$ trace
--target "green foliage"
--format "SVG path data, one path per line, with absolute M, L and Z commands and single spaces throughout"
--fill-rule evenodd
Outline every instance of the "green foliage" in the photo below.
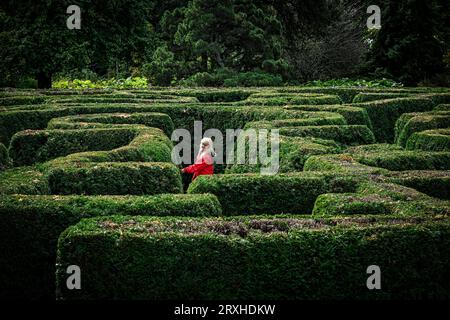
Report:
M 439 129 L 437 130 L 433 130 L 423 131 L 418 133 L 414 133 L 407 142 L 406 149 L 411 150 L 437 151 L 450 151 L 450 129 Z
M 237 175 L 232 174 L 224 175 L 216 175 L 208 177 L 199 177 L 189 186 L 188 193 L 192 194 L 203 193 L 211 193 L 216 195 L 221 203 L 224 215 L 259 214 L 310 214 L 313 208 L 315 199 L 321 194 L 331 192 L 352 192 L 356 187 L 357 178 L 349 177 L 344 177 L 313 173 L 297 173 L 295 174 L 265 176 L 253 174 Z M 238 197 L 241 201 L 235 201 Z
M 349 125 L 365 125 L 372 129 L 372 125 L 367 112 L 364 108 L 357 107 L 344 105 L 337 105 L 333 106 L 327 105 L 321 105 L 317 106 L 313 105 L 309 105 L 307 106 L 287 106 L 284 108 L 288 110 L 307 111 L 316 111 L 331 112 L 341 114 L 345 119 Z
M 0 106 L 23 105 L 38 104 L 40 104 L 45 103 L 47 99 L 46 98 L 45 96 L 34 95 L 32 96 L 22 96 L 2 97 L 0 99 Z
M 384 152 L 378 151 L 380 152 L 360 154 L 356 156 L 357 161 L 363 164 L 374 167 L 383 168 L 393 171 L 420 170 L 450 170 L 450 152 L 428 152 L 406 151 L 390 151 Z
M 0 108 L 0 141 L 9 147 L 10 156 L 18 165 L 40 163 L 32 167 L 5 168 L 0 174 L 0 212 L 3 223 L 0 227 L 0 260 L 5 262 L 4 272 L 0 276 L 0 297 L 51 298 L 54 292 L 56 242 L 62 231 L 58 263 L 59 295 L 64 298 L 182 298 L 186 296 L 204 298 L 375 298 L 448 297 L 448 290 L 436 276 L 448 278 L 448 217 L 450 213 L 450 191 L 447 112 L 448 88 L 294 87 L 248 88 L 155 88 L 118 90 L 112 89 L 0 90 L 0 96 L 5 102 Z M 216 165 L 216 175 L 200 177 L 192 182 L 184 196 L 180 168 L 171 163 L 172 143 L 168 137 L 175 127 L 192 131 L 195 119 L 203 121 L 203 130 L 217 128 L 223 132 L 227 129 L 280 129 L 280 174 L 272 176 L 260 175 L 266 164 Z M 355 272 L 376 261 L 393 270 L 383 277 L 383 292 L 366 291 L 364 274 Z M 83 291 L 69 292 L 64 287 L 66 263 L 82 266 Z M 168 45 L 167 49 L 174 54 L 174 61 L 192 61 L 192 72 L 202 60 L 182 55 L 176 46 Z M 179 10 L 164 19 L 173 27 L 185 18 Z M 375 144 L 376 140 L 390 142 L 404 134 L 408 151 L 398 144 Z M 165 3 L 158 11 L 171 11 L 178 3 Z M 394 273 L 405 266 L 411 270 L 407 277 Z M 208 74 L 216 74 L 208 57 Z M 0 143 L 0 166 L 5 149 Z M 343 281 L 341 263 L 346 271 Z M 167 28 L 156 23 L 153 28 Z M 264 277 L 276 280 L 269 284 Z
M 336 125 L 325 125 L 321 126 L 310 126 L 288 127 L 283 127 L 279 128 L 280 134 L 288 136 L 299 137 L 309 137 L 307 136 L 323 139 L 332 140 L 347 145 L 354 145 L 375 143 L 375 138 L 371 130 L 367 126 L 357 125 L 344 125 L 340 126 Z
M 366 109 L 373 127 L 373 131 L 378 142 L 387 142 L 391 143 L 394 142 L 395 136 L 395 123 L 403 113 L 418 112 L 431 111 L 434 106 L 431 100 L 426 98 L 415 98 L 401 98 L 384 100 L 358 104 L 358 107 Z
M 156 85 L 167 86 L 171 84 L 175 80 L 175 76 L 177 68 L 177 63 L 175 60 L 174 54 L 165 46 L 158 47 L 153 54 L 151 62 L 144 64 L 143 69 L 144 74 L 148 75 L 150 82 Z
M 434 112 L 430 113 L 421 113 L 403 114 L 397 122 L 395 127 L 396 133 L 396 137 L 395 142 L 401 146 L 405 147 L 409 139 L 414 133 L 418 133 L 422 131 L 434 129 L 445 128 L 450 127 L 450 112 Z M 434 149 L 431 147 L 430 152 Z M 443 151 L 441 150 L 433 150 L 435 151 Z
M 95 129 L 73 130 L 62 130 L 26 131 L 20 132 L 13 136 L 10 146 L 10 154 L 15 166 L 30 165 L 39 162 L 44 162 L 51 159 L 79 152 L 107 150 L 121 147 L 128 144 L 135 137 L 136 133 L 129 129 L 123 128 L 121 129 L 117 128 L 115 129 Z
M 168 163 L 134 162 L 116 163 L 112 162 L 90 163 L 83 163 L 74 168 L 69 161 L 66 165 L 61 165 L 50 168 L 47 173 L 49 186 L 53 194 L 59 194 L 63 195 L 74 194 L 97 195 L 124 195 L 128 194 L 135 195 L 149 195 L 165 193 L 180 193 L 182 189 L 180 170 L 172 164 Z
M 161 129 L 166 135 L 170 135 L 174 129 L 174 125 L 172 119 L 167 114 L 161 113 L 110 113 L 106 114 L 92 114 L 72 116 L 60 118 L 55 118 L 50 121 L 48 125 L 48 129 L 81 129 L 109 127 L 109 126 L 114 127 L 118 124 L 138 124 Z
M 415 171 L 395 172 L 388 174 L 392 182 L 403 185 L 407 187 L 413 188 L 430 196 L 442 199 L 446 199 L 450 200 L 450 177 L 448 171 Z
M 184 80 L 180 81 L 180 84 L 184 86 L 215 87 L 262 87 L 279 86 L 283 85 L 283 80 L 281 76 L 260 71 L 244 72 L 237 72 L 227 69 L 219 69 L 216 73 L 201 72 L 197 73 Z
M 333 216 L 346 215 L 383 215 L 391 213 L 390 206 L 392 206 L 390 198 L 384 198 L 377 195 L 340 194 L 322 194 L 316 200 L 313 211 L 313 215 L 317 216 L 328 215 Z
M 50 194 L 50 191 L 47 180 L 43 173 L 38 170 L 34 167 L 22 167 L 18 168 L 14 168 L 3 171 L 0 171 L 0 194 L 26 194 L 31 195 L 46 194 Z
M 375 80 L 355 79 L 357 80 L 346 78 L 341 79 L 325 80 L 326 81 L 320 80 L 310 81 L 305 85 L 313 87 L 358 87 L 379 88 L 383 88 L 400 87 L 404 86 L 402 84 L 388 79 Z
M 368 61 L 376 75 L 385 75 L 410 86 L 415 85 L 422 79 L 428 79 L 437 74 L 444 71 L 443 56 L 446 49 L 437 35 L 443 32 L 447 25 L 440 18 L 445 15 L 439 5 L 439 1 L 415 0 L 401 1 L 382 1 L 382 16 L 383 23 L 382 27 L 378 32 L 370 49 Z
M 166 219 L 131 217 L 107 217 L 100 219 L 85 220 L 65 231 L 58 242 L 57 279 L 61 299 L 247 299 L 309 299 L 349 299 L 354 300 L 397 299 L 447 299 L 450 295 L 447 281 L 449 274 L 447 266 L 450 261 L 449 249 L 450 229 L 447 221 L 440 220 L 436 222 L 410 219 L 387 220 L 373 219 L 373 227 L 367 228 L 357 220 L 322 220 L 269 218 L 202 219 Z M 83 271 L 83 290 L 68 290 L 65 284 L 67 266 L 77 263 Z M 383 270 L 382 290 L 366 290 L 367 275 L 364 271 L 375 261 Z
M 320 216 L 351 216 L 384 215 L 407 216 L 446 215 L 450 213 L 449 203 L 445 201 L 435 199 L 428 196 L 413 189 L 389 183 L 376 183 L 370 182 L 361 184 L 358 189 L 359 193 L 343 194 L 324 194 L 318 197 L 314 206 L 313 215 Z
M 302 171 L 305 161 L 312 155 L 336 153 L 340 151 L 340 148 L 334 141 L 310 138 L 303 138 L 280 136 L 279 155 L 279 173 L 295 172 Z M 247 156 L 246 159 L 245 164 L 238 164 L 235 158 L 235 164 L 231 165 L 226 169 L 225 173 L 260 173 L 261 168 L 264 167 L 259 161 L 257 164 L 249 164 L 249 160 Z M 270 150 L 270 141 L 268 141 L 268 147 Z M 248 145 L 246 151 L 248 153 Z
M 111 215 L 168 216 L 217 216 L 221 214 L 221 209 L 217 198 L 211 195 L 181 195 L 165 194 L 154 196 L 39 196 L 20 195 L 0 196 L 0 215 L 2 222 L 0 229 L 0 257 L 3 269 L 0 278 L 2 285 L 0 292 L 0 298 L 10 298 L 50 299 L 54 298 L 55 286 L 55 266 L 57 239 L 64 229 L 79 222 L 83 218 Z M 30 271 L 29 265 L 33 266 Z
M 354 103 L 362 103 L 380 100 L 385 100 L 389 99 L 402 98 L 407 97 L 411 95 L 410 93 L 402 92 L 363 92 L 365 93 L 360 93 L 354 97 L 353 102 Z
M 281 76 L 262 72 L 247 72 L 243 73 L 239 73 L 233 77 L 224 80 L 224 87 L 237 87 L 241 86 L 248 87 L 259 87 L 280 86 L 283 84 L 283 80 Z
M 305 94 L 291 93 L 274 93 L 271 92 L 267 93 L 263 93 L 253 94 L 248 98 L 239 104 L 250 105 L 277 106 L 296 105 L 338 105 L 342 103 L 339 97 L 334 95 L 311 94 L 303 93 Z
M 374 167 L 387 169 L 393 171 L 422 170 L 449 170 L 450 163 L 449 161 L 450 153 L 446 152 L 405 151 L 400 146 L 385 144 L 378 144 L 380 145 L 361 146 L 347 149 L 349 150 L 346 151 L 352 154 L 352 158 L 362 164 Z
M 111 79 L 94 82 L 90 80 L 82 80 L 78 79 L 68 80 L 60 80 L 52 82 L 52 88 L 57 89 L 88 89 L 99 88 L 128 89 L 144 89 L 148 87 L 148 82 L 146 78 L 142 77 L 130 77 L 125 79 Z

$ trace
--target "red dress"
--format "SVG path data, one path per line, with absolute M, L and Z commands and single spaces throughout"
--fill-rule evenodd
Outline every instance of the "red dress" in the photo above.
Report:
M 193 174 L 192 180 L 195 180 L 198 176 L 203 175 L 213 175 L 214 169 L 214 164 L 213 166 L 214 161 L 213 158 L 210 153 L 206 153 L 201 156 L 202 157 L 197 158 L 197 159 L 194 164 L 183 169 L 183 172 L 191 174 Z

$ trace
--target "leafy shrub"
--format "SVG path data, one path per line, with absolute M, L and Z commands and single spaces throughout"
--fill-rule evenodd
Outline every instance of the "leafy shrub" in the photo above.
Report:
M 194 86 L 203 87 L 213 87 L 222 86 L 224 80 L 216 75 L 217 74 L 213 74 L 206 72 L 200 72 L 195 74 L 194 74 L 188 78 L 179 82 L 180 85 L 185 86 L 189 86 L 196 87 Z
M 438 112 L 434 111 L 429 113 L 411 113 L 403 114 L 397 122 L 395 129 L 396 133 L 396 137 L 395 142 L 404 147 L 405 147 L 408 140 L 412 134 L 427 130 L 443 128 L 450 128 L 450 112 Z
M 0 258 L 2 265 L 0 297 L 5 298 L 37 299 L 41 298 L 54 299 L 55 289 L 55 269 L 56 249 L 58 237 L 64 229 L 78 222 L 83 218 L 110 215 L 171 216 L 217 216 L 221 214 L 221 209 L 217 198 L 212 195 L 178 195 L 166 194 L 154 196 L 40 196 L 19 195 L 0 196 L 0 217 L 2 221 L 0 228 Z
M 216 87 L 220 86 L 229 87 L 260 87 L 279 86 L 283 84 L 283 80 L 281 76 L 259 71 L 243 72 L 237 72 L 227 69 L 220 69 L 214 73 L 203 72 L 197 73 L 184 80 L 180 81 L 180 85 L 186 86 L 209 87 Z
M 319 194 L 334 192 L 352 192 L 356 187 L 357 179 L 352 177 L 345 177 L 312 173 L 298 173 L 292 174 L 268 176 L 250 174 L 242 175 L 226 175 L 202 176 L 198 178 L 189 186 L 188 193 L 192 194 L 201 193 L 211 193 L 216 195 L 221 203 L 224 215 L 261 214 L 284 214 L 288 213 L 303 214 L 310 214 L 313 208 L 314 202 Z
M 34 167 L 22 167 L 16 168 L 8 169 L 4 171 L 0 171 L 0 194 L 27 194 L 31 195 L 42 194 L 50 194 L 50 191 L 47 180 L 43 173 Z
M 323 81 L 321 80 L 311 81 L 307 83 L 307 86 L 318 87 L 358 87 L 379 88 L 402 87 L 402 84 L 388 79 L 375 80 L 371 80 L 359 79 L 355 80 L 347 78 L 341 79 L 327 80 Z
M 53 118 L 48 124 L 48 129 L 74 129 L 91 128 L 108 127 L 101 124 L 109 124 L 113 127 L 118 124 L 138 124 L 161 129 L 167 135 L 171 135 L 174 129 L 174 125 L 172 119 L 167 114 L 161 113 L 110 113 L 106 114 L 91 114 L 71 116 L 60 118 Z
M 236 87 L 240 86 L 249 87 L 259 87 L 280 86 L 283 84 L 283 80 L 281 76 L 268 73 L 260 72 L 247 72 L 243 73 L 239 73 L 233 77 L 225 80 L 223 85 L 226 87 Z
M 46 102 L 47 98 L 44 96 L 34 95 L 36 96 L 18 96 L 4 97 L 0 97 L 0 106 L 23 105 L 32 104 L 42 104 Z
M 131 77 L 124 79 L 112 79 L 96 81 L 92 81 L 88 79 L 84 80 L 79 79 L 67 80 L 64 79 L 52 82 L 52 88 L 57 89 L 96 89 L 103 88 L 126 89 L 137 89 L 141 88 L 144 89 L 148 87 L 148 82 L 146 78 L 142 77 Z
M 97 195 L 149 195 L 165 193 L 182 193 L 182 187 L 180 171 L 177 167 L 170 163 L 152 163 L 148 162 L 142 163 L 137 162 L 115 163 L 110 162 L 92 163 L 84 163 L 75 168 L 70 162 L 66 165 L 52 166 L 47 173 L 49 186 L 53 194 L 60 194 L 65 195 L 74 194 Z
M 439 151 L 450 151 L 450 129 L 439 129 L 437 130 L 431 130 L 423 131 L 418 133 L 414 133 L 407 142 L 406 149 L 410 150 Z
M 252 94 L 249 98 L 242 102 L 238 105 L 254 105 L 275 106 L 298 105 L 338 105 L 342 103 L 339 97 L 334 95 L 310 94 L 276 93 L 266 93 L 262 94 Z
M 354 103 L 362 103 L 380 100 L 384 100 L 391 99 L 408 97 L 411 93 L 399 92 L 363 92 L 365 93 L 360 93 L 354 97 L 353 102 Z
M 178 62 L 176 61 L 174 53 L 170 51 L 167 45 L 162 45 L 155 50 L 152 56 L 151 62 L 143 64 L 143 74 L 145 74 L 149 80 L 149 82 L 157 85 L 166 86 L 171 85 L 175 78 L 178 73 Z
M 324 215 L 336 216 L 343 215 L 383 215 L 391 213 L 392 201 L 388 198 L 384 198 L 377 195 L 340 194 L 323 194 L 318 197 L 314 205 L 313 214 L 317 216 Z
M 442 199 L 446 199 L 450 200 L 450 177 L 448 171 L 423 171 L 414 170 L 412 171 L 396 172 L 392 172 L 388 174 L 391 182 L 415 189 L 423 193 L 433 197 Z M 449 205 L 447 202 L 447 209 Z
M 448 300 L 450 292 L 447 282 L 450 273 L 447 267 L 450 260 L 450 227 L 447 220 L 436 222 L 419 219 L 371 219 L 371 228 L 356 220 L 340 219 L 327 220 L 292 218 L 287 219 L 262 217 L 227 219 L 167 219 L 142 217 L 106 217 L 99 219 L 87 219 L 68 229 L 61 235 L 58 245 L 57 283 L 61 299 L 201 299 L 210 300 L 233 299 L 293 299 L 350 299 L 354 300 L 439 298 Z M 383 290 L 367 290 L 365 269 L 376 261 L 383 271 Z M 78 264 L 83 272 L 83 290 L 68 290 L 66 284 L 68 265 Z
M 367 126 L 355 125 L 344 125 L 340 126 L 336 125 L 325 125 L 321 126 L 310 126 L 288 127 L 281 127 L 279 132 L 283 135 L 297 137 L 313 137 L 323 139 L 332 140 L 347 145 L 354 145 L 375 143 L 375 138 L 372 132 Z
M 406 151 L 389 151 L 385 152 L 366 153 L 355 156 L 355 159 L 359 162 L 366 165 L 374 167 L 383 168 L 393 171 L 420 170 L 450 170 L 450 152 L 428 152 Z
M 330 112 L 337 113 L 343 116 L 349 125 L 365 125 L 372 129 L 372 125 L 367 112 L 364 108 L 354 107 L 355 106 L 339 105 L 332 106 L 326 105 L 320 105 L 316 106 L 312 105 L 306 106 L 287 106 L 283 108 L 289 110 L 317 112 Z
M 15 166 L 30 165 L 39 162 L 44 162 L 51 159 L 79 152 L 88 151 L 107 150 L 117 148 L 128 144 L 136 136 L 136 132 L 132 130 L 124 128 L 116 128 L 114 129 L 95 129 L 73 130 L 60 130 L 26 131 L 20 132 L 13 136 L 10 146 L 10 154 Z
M 393 143 L 395 138 L 395 124 L 402 114 L 406 113 L 417 112 L 431 111 L 434 106 L 431 100 L 426 98 L 417 98 L 399 98 L 358 104 L 358 106 L 366 109 L 370 118 L 373 128 L 375 136 L 378 142 L 386 142 Z

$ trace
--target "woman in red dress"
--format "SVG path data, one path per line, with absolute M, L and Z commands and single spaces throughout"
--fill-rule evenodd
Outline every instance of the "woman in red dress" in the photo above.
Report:
M 213 146 L 213 142 L 211 138 L 203 138 L 201 141 L 200 149 L 194 164 L 183 169 L 182 172 L 184 173 L 193 174 L 192 181 L 196 179 L 199 175 L 213 175 L 214 171 L 214 158 L 215 154 Z

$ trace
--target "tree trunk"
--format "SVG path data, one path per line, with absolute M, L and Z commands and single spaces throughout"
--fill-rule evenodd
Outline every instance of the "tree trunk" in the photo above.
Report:
M 208 55 L 205 53 L 203 53 L 202 56 L 202 67 L 204 72 L 208 72 Z
M 46 89 L 51 88 L 52 82 L 52 74 L 50 73 L 40 72 L 37 74 L 38 88 L 41 89 Z

